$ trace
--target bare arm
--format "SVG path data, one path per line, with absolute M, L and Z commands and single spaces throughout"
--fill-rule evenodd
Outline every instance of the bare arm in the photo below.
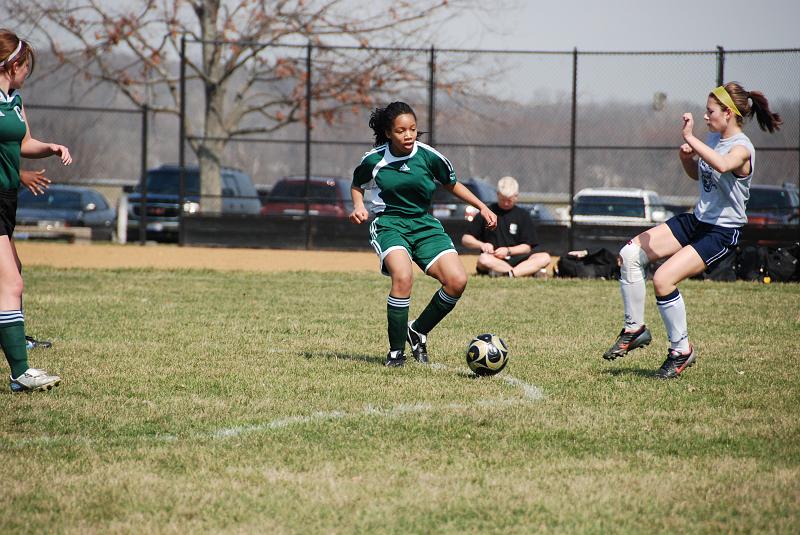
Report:
M 508 256 L 513 256 L 527 254 L 531 253 L 532 249 L 530 245 L 526 243 L 522 243 L 520 244 L 505 248 L 508 250 Z M 497 250 L 502 249 L 501 247 Z
M 27 158 L 35 159 L 44 158 L 55 155 L 59 155 L 63 164 L 68 165 L 72 162 L 72 158 L 67 147 L 58 144 L 42 142 L 32 137 L 25 113 L 23 108 L 22 115 L 23 120 L 26 124 L 26 133 L 21 143 L 21 156 Z
M 529 244 L 519 244 L 512 246 L 502 246 L 495 249 L 492 254 L 495 257 L 502 260 L 506 260 L 513 256 L 526 254 L 530 254 L 532 250 Z
M 686 144 L 689 145 L 694 152 L 714 169 L 720 173 L 732 171 L 737 171 L 741 175 L 748 175 L 749 173 L 745 166 L 749 163 L 750 155 L 748 151 L 744 146 L 738 145 L 733 147 L 727 154 L 723 155 L 716 152 L 693 134 L 693 119 L 691 113 L 684 113 L 683 118 L 684 124 L 682 132 Z
M 492 244 L 487 242 L 483 242 L 478 239 L 474 236 L 470 234 L 464 234 L 461 241 L 463 246 L 469 249 L 475 250 L 479 250 L 484 253 L 488 253 L 490 254 L 494 252 L 494 248 Z
M 445 185 L 444 188 L 451 192 L 455 196 L 479 210 L 481 215 L 486 222 L 487 227 L 491 230 L 496 229 L 497 219 L 496 215 L 465 186 L 458 182 L 451 185 Z
M 350 221 L 357 225 L 369 219 L 369 214 L 364 205 L 364 190 L 353 186 L 351 188 L 351 196 L 354 208 L 349 217 Z
M 697 163 L 696 154 L 689 144 L 685 143 L 679 148 L 679 156 L 683 169 L 688 176 L 694 180 L 698 180 Z
M 496 249 L 490 242 L 483 242 L 470 234 L 464 234 L 462 237 L 462 245 L 469 249 L 479 250 L 483 253 L 491 254 L 498 258 L 505 259 L 511 256 L 528 254 L 533 250 L 529 244 L 520 244 L 508 247 L 504 246 Z

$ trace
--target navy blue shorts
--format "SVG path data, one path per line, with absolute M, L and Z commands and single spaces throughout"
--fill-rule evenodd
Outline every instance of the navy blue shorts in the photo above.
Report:
M 699 221 L 692 213 L 686 212 L 670 218 L 666 223 L 681 246 L 691 245 L 703 260 L 707 267 L 710 267 L 733 251 L 737 244 L 740 236 L 741 229 L 724 227 Z

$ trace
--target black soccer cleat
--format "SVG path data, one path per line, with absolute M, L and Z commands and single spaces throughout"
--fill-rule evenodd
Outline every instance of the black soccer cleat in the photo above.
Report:
M 427 341 L 427 336 L 414 330 L 412 327 L 413 321 L 408 322 L 407 339 L 412 349 L 412 354 L 415 360 L 422 364 L 429 364 L 429 358 L 426 345 Z
M 25 336 L 26 341 L 26 345 L 28 350 L 38 348 L 48 348 L 52 347 L 52 342 L 44 340 L 38 340 L 32 337 L 33 336 Z
M 678 377 L 685 369 L 692 366 L 696 359 L 694 349 L 690 345 L 689 353 L 683 354 L 673 349 L 669 349 L 667 358 L 660 368 L 656 373 L 656 377 L 660 379 L 669 379 Z
M 603 358 L 607 360 L 613 360 L 617 358 L 625 356 L 629 352 L 637 348 L 646 346 L 652 341 L 652 337 L 648 329 L 643 325 L 640 329 L 634 332 L 626 332 L 623 328 L 614 343 L 603 355 Z
M 390 350 L 387 355 L 384 365 L 387 367 L 403 367 L 406 361 L 406 357 L 402 350 L 396 350 L 394 351 Z

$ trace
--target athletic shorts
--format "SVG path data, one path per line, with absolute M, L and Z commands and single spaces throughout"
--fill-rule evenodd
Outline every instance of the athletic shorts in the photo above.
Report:
M 529 254 L 514 255 L 509 258 L 505 259 L 505 262 L 509 264 L 510 266 L 515 267 L 531 257 L 533 253 L 527 253 Z M 478 273 L 485 274 L 489 272 L 489 270 L 482 269 L 480 267 L 476 268 Z
M 670 218 L 666 223 L 681 246 L 691 245 L 702 259 L 708 268 L 731 253 L 738 243 L 741 228 L 729 228 L 702 222 L 691 213 L 686 212 Z
M 370 225 L 371 244 L 380 259 L 381 272 L 385 275 L 390 275 L 384 266 L 384 259 L 392 250 L 404 249 L 412 260 L 425 272 L 444 254 L 457 253 L 452 241 L 445 231 L 440 222 L 429 213 L 418 217 L 383 215 L 376 217 Z
M 11 238 L 15 228 L 18 193 L 18 189 L 6 189 L 0 188 L 0 236 L 5 235 Z

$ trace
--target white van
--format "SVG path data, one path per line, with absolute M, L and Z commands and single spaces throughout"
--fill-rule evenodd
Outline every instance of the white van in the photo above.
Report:
M 574 223 L 621 225 L 655 225 L 665 221 L 674 215 L 671 211 L 667 210 L 658 194 L 654 191 L 634 188 L 587 188 L 579 191 L 574 198 L 574 215 L 573 219 Z

